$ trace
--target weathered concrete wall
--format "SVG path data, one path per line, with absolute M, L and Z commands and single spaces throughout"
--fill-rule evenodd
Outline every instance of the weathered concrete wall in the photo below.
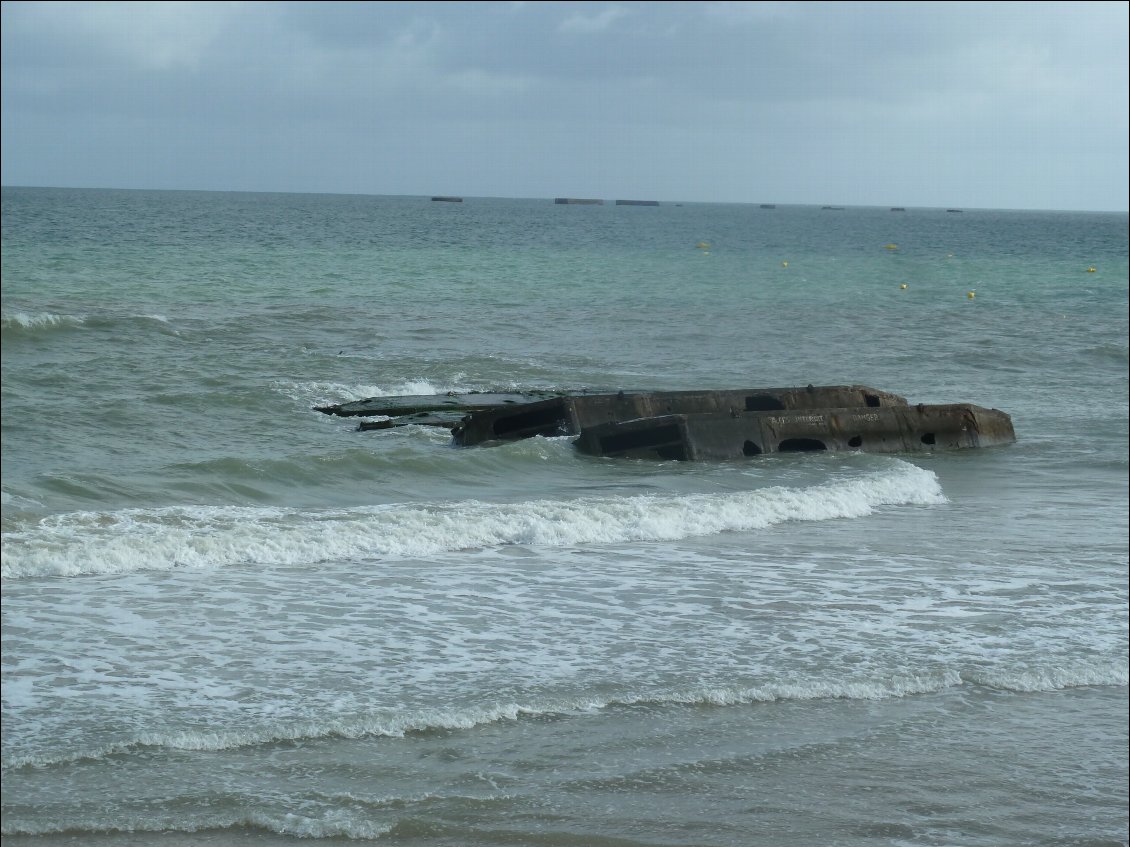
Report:
M 457 444 L 468 446 L 496 440 L 510 440 L 524 437 L 577 434 L 587 427 L 605 423 L 674 414 L 702 414 L 799 409 L 835 408 L 855 406 L 874 408 L 907 404 L 905 397 L 865 386 L 854 385 L 795 388 L 755 388 L 731 390 L 644 392 L 563 396 L 514 407 L 484 410 L 471 415 L 452 431 Z
M 821 450 L 883 452 L 908 452 L 992 446 L 1016 441 L 1010 417 L 1003 412 L 969 404 L 909 405 L 905 397 L 862 385 L 808 387 L 800 388 L 757 388 L 725 390 L 595 393 L 526 392 L 522 393 L 478 393 L 378 398 L 318 408 L 326 414 L 386 418 L 360 422 L 359 430 L 375 430 L 414 424 L 450 428 L 454 445 L 469 446 L 540 436 L 578 436 L 575 443 L 580 452 L 601 456 L 694 460 L 727 459 L 772 453 Z
M 696 460 L 731 459 L 772 453 L 831 450 L 891 453 L 984 447 L 1014 443 L 1015 435 L 1010 417 L 1001 411 L 968 404 L 835 408 L 693 415 L 675 414 L 651 418 L 605 423 L 584 428 L 575 443 L 579 451 L 590 455 L 661 459 Z

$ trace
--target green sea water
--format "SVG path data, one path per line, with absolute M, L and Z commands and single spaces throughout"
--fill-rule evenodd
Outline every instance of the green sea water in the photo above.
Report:
M 1125 845 L 1127 822 L 1127 216 L 1123 214 L 693 204 L 564 206 L 542 199 L 388 197 L 3 188 L 2 206 L 3 837 L 15 844 L 245 844 L 562 845 Z M 922 403 L 971 402 L 1010 413 L 1018 442 L 991 450 L 912 455 L 806 454 L 713 464 L 606 460 L 578 455 L 567 437 L 459 450 L 444 430 L 419 426 L 368 432 L 314 407 L 372 397 L 457 391 L 786 387 L 866 383 Z

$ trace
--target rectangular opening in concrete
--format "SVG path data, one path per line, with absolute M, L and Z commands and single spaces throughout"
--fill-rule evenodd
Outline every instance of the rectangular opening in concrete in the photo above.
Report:
M 602 454 L 618 453 L 632 450 L 651 449 L 671 445 L 677 445 L 681 446 L 682 438 L 679 427 L 674 424 L 669 424 L 647 429 L 639 429 L 619 434 L 611 435 L 600 439 Z
M 766 411 L 783 410 L 785 407 L 781 400 L 773 395 L 765 394 L 750 395 L 745 398 L 745 411 Z
M 495 436 L 501 438 L 509 437 L 519 433 L 551 433 L 564 426 L 567 421 L 563 403 L 553 403 L 543 408 L 502 417 L 495 421 L 492 427 Z

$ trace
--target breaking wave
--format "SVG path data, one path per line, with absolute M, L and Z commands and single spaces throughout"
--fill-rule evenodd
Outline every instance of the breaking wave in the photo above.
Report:
M 274 744 L 333 738 L 356 739 L 376 737 L 399 738 L 419 733 L 458 730 L 528 718 L 593 714 L 609 709 L 664 706 L 700 706 L 725 707 L 761 703 L 830 700 L 883 700 L 928 695 L 966 686 L 1015 691 L 1014 674 L 1006 668 L 992 670 L 950 667 L 916 674 L 900 674 L 875 678 L 826 678 L 771 682 L 755 685 L 720 685 L 608 695 L 577 696 L 522 703 L 487 703 L 474 706 L 411 710 L 404 712 L 307 717 L 248 728 L 208 731 L 146 731 L 127 741 L 54 755 L 13 756 L 4 760 L 3 771 L 49 767 L 85 760 L 98 760 L 151 748 L 198 752 L 214 752 Z M 1049 667 L 1033 672 L 1019 694 L 1094 686 L 1127 686 L 1126 669 L 1096 661 L 1072 667 Z
M 10 331 L 30 333 L 37 331 L 81 326 L 87 321 L 85 316 L 62 315 L 46 312 L 31 313 L 20 311 L 16 312 L 4 312 L 0 317 L 0 327 L 6 333 Z
M 499 504 L 474 501 L 367 506 L 317 511 L 266 507 L 177 507 L 73 512 L 52 516 L 5 533 L 0 571 L 4 578 L 122 573 L 179 568 L 213 568 L 237 565 L 293 566 L 334 560 L 427 557 L 456 551 L 518 544 L 549 547 L 665 541 L 737 531 L 755 531 L 790 521 L 818 521 L 865 517 L 882 506 L 933 505 L 946 502 L 935 473 L 901 461 L 884 470 L 804 488 L 774 487 L 739 493 L 586 497 L 564 501 L 536 500 Z

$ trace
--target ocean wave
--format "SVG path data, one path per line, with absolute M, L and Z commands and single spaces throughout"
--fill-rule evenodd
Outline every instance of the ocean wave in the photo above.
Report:
M 317 511 L 261 507 L 179 507 L 73 512 L 43 518 L 25 528 L 6 531 L 0 558 L 0 574 L 5 578 L 123 573 L 180 568 L 212 568 L 238 565 L 295 566 L 334 560 L 382 557 L 411 558 L 518 544 L 549 547 L 667 541 L 738 531 L 755 531 L 789 521 L 817 521 L 865 517 L 881 506 L 934 505 L 946 502 L 935 473 L 901 461 L 882 470 L 805 488 L 772 487 L 742 493 L 587 497 L 561 501 L 540 500 L 498 504 L 473 501 L 359 507 Z
M 83 761 L 95 761 L 148 749 L 211 753 L 244 748 L 330 739 L 399 738 L 421 733 L 463 730 L 529 718 L 579 716 L 615 709 L 674 706 L 733 707 L 761 703 L 831 700 L 876 701 L 929 695 L 968 685 L 997 690 L 1004 688 L 1023 694 L 1098 686 L 1126 687 L 1127 671 L 1116 662 L 1069 668 L 1050 667 L 1020 674 L 1026 681 L 1022 687 L 1003 683 L 1015 676 L 1009 671 L 979 671 L 950 667 L 929 672 L 899 674 L 871 679 L 835 678 L 770 682 L 758 685 L 706 685 L 675 689 L 576 696 L 443 709 L 417 709 L 402 713 L 349 715 L 295 720 L 245 729 L 141 732 L 134 739 L 106 746 L 46 755 L 11 756 L 3 762 L 2 771 L 53 767 Z
M 1105 360 L 1115 362 L 1125 367 L 1130 359 L 1130 348 L 1125 344 L 1111 342 L 1086 348 L 1082 350 L 1083 355 L 1088 356 L 1098 361 Z
M 23 822 L 8 815 L 0 828 L 0 834 L 7 836 L 43 836 L 67 833 L 72 839 L 83 834 L 102 836 L 118 834 L 159 833 L 180 833 L 191 834 L 249 829 L 298 838 L 341 838 L 361 840 L 376 840 L 390 833 L 395 827 L 394 823 L 378 824 L 345 810 L 327 809 L 324 817 L 291 813 L 272 813 L 260 811 L 238 811 L 227 814 L 194 815 L 187 818 L 147 813 L 128 816 L 116 816 L 115 821 L 94 819 L 80 822 L 44 823 Z
M 46 312 L 32 313 L 19 311 L 0 314 L 0 327 L 6 332 L 11 331 L 32 333 L 36 331 L 75 327 L 85 324 L 87 319 L 86 315 L 63 315 Z
M 44 332 L 49 332 L 77 328 L 114 330 L 133 324 L 157 324 L 160 331 L 166 334 L 180 335 L 173 327 L 168 317 L 158 313 L 135 313 L 119 315 L 109 314 L 90 314 L 72 315 L 47 312 L 30 313 L 25 311 L 4 312 L 0 317 L 0 324 L 5 334 L 22 335 L 26 336 Z
M 0 505 L 14 509 L 43 508 L 43 503 L 30 498 L 4 490 L 0 492 Z
M 968 681 L 985 687 L 1021 693 L 1061 690 L 1080 687 L 1113 685 L 1126 686 L 1130 683 L 1130 671 L 1124 661 L 1120 666 L 1108 667 L 1085 665 L 981 671 L 967 675 Z
M 461 709 L 420 710 L 406 715 L 368 715 L 297 721 L 254 729 L 213 731 L 144 732 L 131 740 L 83 750 L 72 750 L 62 754 L 14 756 L 5 759 L 0 769 L 4 771 L 65 765 L 81 761 L 96 761 L 145 749 L 157 748 L 195 752 L 212 752 L 283 743 L 300 742 L 328 738 L 357 739 L 375 737 L 400 738 L 421 732 L 471 729 L 477 726 L 516 720 L 524 716 L 558 715 L 596 710 L 617 703 L 613 701 L 597 703 L 584 700 L 555 702 L 539 705 L 497 704 Z
M 664 694 L 658 696 L 648 695 L 632 698 L 620 698 L 616 705 L 669 704 L 726 706 L 762 702 L 797 701 L 832 699 L 861 700 L 880 700 L 932 693 L 963 684 L 962 674 L 955 670 L 947 670 L 934 674 L 908 675 L 879 680 L 824 680 L 809 682 L 775 683 L 751 687 L 714 686 Z

